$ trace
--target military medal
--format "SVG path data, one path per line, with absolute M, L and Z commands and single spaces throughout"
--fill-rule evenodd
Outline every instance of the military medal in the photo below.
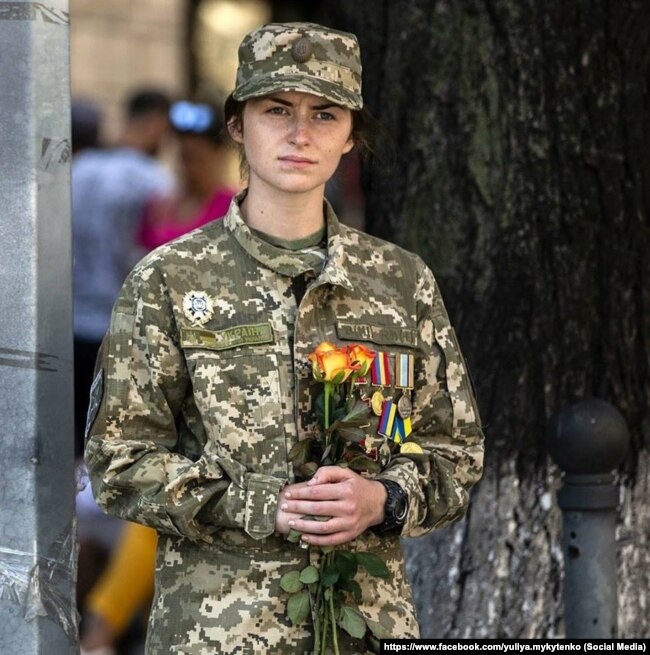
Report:
M 409 392 L 414 388 L 414 356 L 408 353 L 399 353 L 395 355 L 395 387 L 405 390 L 398 402 L 398 411 L 403 420 L 410 419 L 413 410 Z
M 388 353 L 377 352 L 370 369 L 370 379 L 371 385 L 380 388 L 372 394 L 371 401 L 371 407 L 375 415 L 381 416 L 384 408 L 385 399 L 382 392 L 382 388 L 390 384 L 390 373 L 388 357 Z
M 186 318 L 194 324 L 200 325 L 204 325 L 213 317 L 214 311 L 212 300 L 204 291 L 190 291 L 184 295 L 182 304 L 183 312 Z
M 408 394 L 404 394 L 399 398 L 397 406 L 400 416 L 404 419 L 410 418 L 412 414 L 412 404 Z
M 381 391 L 375 391 L 371 398 L 371 407 L 374 414 L 381 417 L 384 401 L 384 397 Z

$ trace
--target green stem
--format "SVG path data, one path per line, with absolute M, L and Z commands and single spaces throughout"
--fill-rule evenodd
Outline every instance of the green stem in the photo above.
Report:
M 320 616 L 321 594 L 321 587 L 319 583 L 314 602 L 315 607 L 313 612 L 314 618 L 314 644 L 313 655 L 321 655 L 321 629 L 322 617 Z
M 325 401 L 324 414 L 324 429 L 327 430 L 330 425 L 330 400 L 333 388 L 332 384 L 328 382 L 324 382 L 324 397 Z
M 339 651 L 337 629 L 335 612 L 334 601 L 334 589 L 332 589 L 329 600 L 330 614 L 332 629 L 333 643 L 335 655 L 340 655 Z
M 321 644 L 321 655 L 326 654 L 327 646 L 328 628 L 329 624 L 327 620 L 325 609 L 327 607 L 323 604 L 320 609 L 322 613 L 321 620 L 323 627 L 323 634 Z

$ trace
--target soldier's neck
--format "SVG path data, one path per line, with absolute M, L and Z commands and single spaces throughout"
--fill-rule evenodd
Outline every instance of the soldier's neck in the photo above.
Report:
M 286 240 L 294 240 L 301 239 L 313 234 L 323 227 L 325 222 L 323 188 L 304 193 L 279 193 L 258 188 L 249 188 L 248 193 L 242 202 L 240 208 L 242 216 L 249 227 L 274 237 Z

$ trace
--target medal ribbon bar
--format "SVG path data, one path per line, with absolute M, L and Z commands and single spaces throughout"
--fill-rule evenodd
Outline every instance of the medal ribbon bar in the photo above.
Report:
M 399 353 L 395 355 L 395 387 L 406 389 L 414 389 L 414 356 L 407 353 Z
M 387 352 L 378 352 L 373 362 L 370 372 L 372 385 L 382 387 L 390 385 L 390 373 L 389 356 Z

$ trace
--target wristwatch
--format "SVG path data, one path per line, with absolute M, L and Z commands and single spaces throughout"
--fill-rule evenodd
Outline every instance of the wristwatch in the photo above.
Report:
M 376 480 L 386 487 L 387 495 L 384 510 L 384 521 L 380 524 L 376 525 L 371 528 L 377 534 L 383 535 L 399 531 L 405 522 L 408 510 L 408 496 L 401 486 L 395 482 L 388 480 Z

